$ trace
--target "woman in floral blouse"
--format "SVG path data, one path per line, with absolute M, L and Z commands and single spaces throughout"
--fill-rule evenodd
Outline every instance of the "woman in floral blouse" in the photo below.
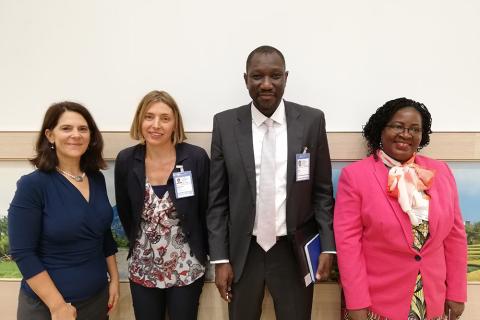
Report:
M 129 133 L 133 139 L 140 140 L 139 144 L 121 151 L 117 158 L 115 166 L 115 184 L 117 207 L 119 216 L 129 241 L 129 278 L 135 316 L 137 320 L 148 319 L 164 319 L 167 310 L 171 320 L 184 319 L 196 319 L 200 295 L 202 290 L 207 252 L 207 237 L 205 225 L 205 214 L 207 206 L 209 167 L 209 159 L 204 149 L 183 142 L 186 138 L 180 113 L 177 104 L 169 94 L 163 91 L 152 91 L 145 96 L 139 104 Z

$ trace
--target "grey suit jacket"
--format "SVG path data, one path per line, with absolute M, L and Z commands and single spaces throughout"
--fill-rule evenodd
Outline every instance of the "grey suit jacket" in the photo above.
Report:
M 256 188 L 255 169 L 252 134 L 252 121 L 250 104 L 214 115 L 211 151 L 211 165 L 209 195 L 209 207 L 207 215 L 207 225 L 211 260 L 229 259 L 232 265 L 236 281 L 238 281 L 242 273 L 251 240 L 256 208 Z M 288 143 L 286 218 L 287 234 L 292 237 L 299 228 L 306 223 L 316 221 L 321 236 L 322 250 L 326 251 L 335 250 L 332 225 L 333 207 L 331 172 L 331 165 L 325 127 L 324 113 L 320 110 L 285 101 Z M 296 169 L 295 165 L 297 153 L 301 153 L 306 146 L 310 155 L 310 181 L 295 181 Z

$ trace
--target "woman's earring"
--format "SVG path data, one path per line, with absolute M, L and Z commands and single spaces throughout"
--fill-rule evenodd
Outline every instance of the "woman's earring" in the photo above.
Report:
M 55 146 L 54 143 L 50 143 L 50 148 L 51 150 L 55 150 Z
M 380 140 L 379 146 L 382 151 L 383 149 L 383 144 Z

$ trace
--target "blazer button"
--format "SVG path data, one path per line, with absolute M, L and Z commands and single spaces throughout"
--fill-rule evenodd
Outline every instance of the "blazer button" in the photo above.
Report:
M 417 255 L 416 254 L 415 259 L 416 261 L 420 261 L 421 260 L 421 256 Z

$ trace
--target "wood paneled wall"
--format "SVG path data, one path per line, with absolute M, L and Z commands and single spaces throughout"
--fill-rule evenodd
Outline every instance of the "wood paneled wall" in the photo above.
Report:
M 480 160 L 480 132 L 436 132 L 431 135 L 431 143 L 421 153 L 436 159 L 447 160 L 472 161 Z M 331 157 L 333 161 L 348 161 L 362 159 L 366 154 L 366 145 L 360 132 L 328 132 L 328 138 Z M 37 132 L 16 131 L 12 132 L 4 131 L 0 133 L 0 160 L 24 160 L 30 158 L 34 155 L 34 144 L 37 136 Z M 110 160 L 114 159 L 120 150 L 137 142 L 129 138 L 128 132 L 120 132 L 104 131 L 103 135 L 105 142 L 104 155 L 106 159 Z M 203 147 L 208 153 L 210 149 L 211 133 L 207 132 L 189 132 L 187 142 Z

